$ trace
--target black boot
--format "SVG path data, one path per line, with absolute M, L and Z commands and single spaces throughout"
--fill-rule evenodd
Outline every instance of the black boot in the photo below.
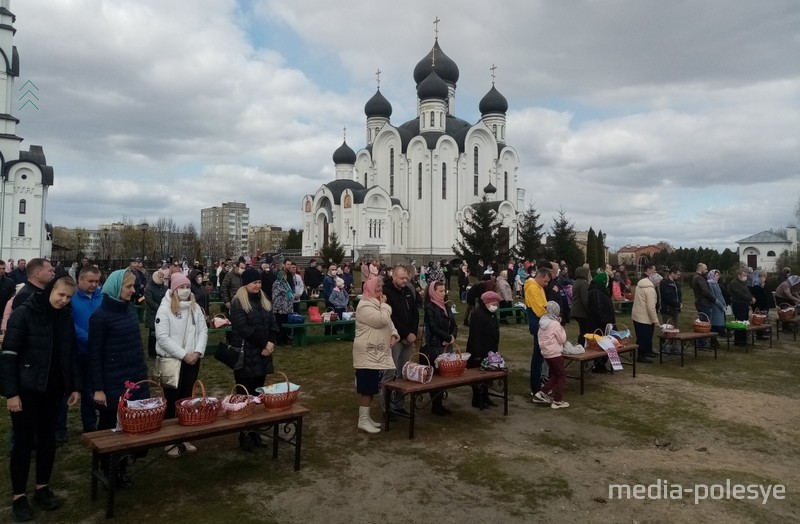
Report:
M 444 416 L 452 414 L 452 411 L 444 407 L 442 404 L 443 401 L 441 392 L 437 392 L 435 393 L 431 393 L 432 405 L 432 413 L 438 416 Z
M 493 402 L 489 394 L 489 387 L 485 384 L 481 386 L 481 391 L 482 399 L 484 406 L 491 407 L 496 407 L 497 403 Z
M 244 451 L 253 452 L 254 444 L 248 433 L 240 432 L 239 435 L 239 447 Z
M 479 391 L 478 386 L 472 386 L 472 400 L 471 405 L 476 408 L 483 409 L 481 392 Z

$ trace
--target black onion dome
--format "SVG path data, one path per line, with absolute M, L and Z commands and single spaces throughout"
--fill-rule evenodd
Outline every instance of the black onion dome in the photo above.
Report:
M 343 164 L 354 165 L 356 160 L 356 155 L 354 151 L 346 144 L 346 141 L 343 141 L 343 144 L 334 152 L 332 157 L 334 164 Z
M 508 103 L 506 98 L 492 85 L 492 87 L 486 95 L 480 100 L 479 109 L 482 115 L 493 113 L 506 113 L 508 109 Z
M 495 194 L 497 190 L 496 189 L 491 183 L 490 181 L 489 183 L 483 190 L 484 193 L 489 194 Z
M 392 113 L 392 107 L 388 100 L 382 95 L 379 89 L 365 104 L 364 111 L 367 117 L 382 117 L 389 118 Z
M 442 80 L 455 85 L 459 78 L 459 69 L 455 62 L 446 55 L 441 49 L 437 38 L 432 49 L 424 58 L 422 58 L 415 67 L 413 74 L 415 82 L 417 85 L 427 78 L 434 67 L 433 62 L 435 58 L 435 68 Z
M 444 99 L 448 99 L 449 91 L 447 85 L 442 78 L 438 75 L 436 70 L 432 70 L 428 76 L 418 85 L 417 90 L 418 98 L 421 100 L 433 98 Z

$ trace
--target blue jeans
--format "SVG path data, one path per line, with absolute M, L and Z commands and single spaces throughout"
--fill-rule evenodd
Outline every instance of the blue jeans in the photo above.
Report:
M 532 393 L 538 392 L 541 388 L 542 367 L 545 361 L 541 351 L 538 338 L 539 322 L 539 318 L 534 313 L 532 309 L 526 308 L 530 333 L 533 335 L 533 350 L 531 362 L 530 381 L 530 389 Z

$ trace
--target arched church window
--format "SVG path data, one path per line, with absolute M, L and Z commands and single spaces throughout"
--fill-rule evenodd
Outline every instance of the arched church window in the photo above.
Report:
M 501 128 L 501 139 L 504 140 L 505 136 L 505 125 L 502 125 Z
M 493 135 L 496 137 L 494 138 L 498 138 L 497 131 L 497 125 L 495 124 L 494 123 L 492 127 L 493 131 Z
M 19 222 L 18 225 L 18 236 L 20 237 L 24 237 L 25 235 L 25 222 Z
M 771 250 L 767 252 L 767 256 L 771 256 L 772 257 L 776 256 L 776 252 Z
M 25 199 L 21 199 L 19 203 L 19 214 L 26 214 L 26 201 Z
M 364 174 L 364 187 L 367 187 L 368 181 L 368 176 L 366 171 Z
M 418 165 L 418 199 L 422 199 L 422 164 L 421 161 Z
M 479 149 L 476 145 L 473 150 L 473 192 L 476 197 L 479 193 L 479 178 L 478 174 L 479 164 Z
M 504 172 L 504 200 L 508 201 L 508 180 L 509 180 L 508 176 L 508 172 Z
M 442 163 L 442 199 L 446 199 L 447 197 L 447 167 L 446 163 Z
M 390 157 L 389 162 L 389 190 L 390 196 L 394 196 L 394 149 L 390 147 L 389 153 Z
M 430 127 L 434 127 L 435 125 L 435 113 L 432 111 L 431 110 L 430 117 Z
M 439 123 L 440 127 L 444 127 L 443 120 L 444 116 L 443 113 L 440 113 L 439 116 Z

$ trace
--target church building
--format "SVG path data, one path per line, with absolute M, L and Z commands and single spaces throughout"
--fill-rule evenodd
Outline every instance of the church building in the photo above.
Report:
M 11 258 L 15 260 L 50 256 L 52 247 L 51 233 L 46 230 L 45 214 L 48 189 L 53 183 L 53 168 L 48 166 L 41 146 L 31 145 L 28 151 L 20 150 L 21 137 L 16 135 L 16 126 L 20 121 L 10 113 L 17 107 L 33 99 L 24 92 L 20 93 L 15 89 L 14 79 L 18 77 L 20 69 L 18 51 L 12 40 L 16 31 L 12 25 L 16 19 L 9 9 L 9 0 L 0 0 L 0 101 L 3 105 L 0 109 L 0 165 L 2 172 L 0 183 L 0 259 L 5 260 Z M 34 110 L 34 106 L 29 104 L 29 109 Z
M 418 62 L 413 72 L 416 89 L 416 118 L 396 126 L 391 122 L 392 106 L 379 90 L 365 104 L 366 124 L 366 146 L 355 153 L 345 141 L 333 154 L 335 180 L 322 185 L 314 194 L 303 197 L 303 256 L 316 255 L 334 232 L 347 253 L 368 254 L 396 262 L 421 261 L 453 257 L 453 248 L 465 218 L 485 195 L 502 220 L 501 235 L 504 245 L 514 246 L 525 190 L 518 189 L 519 159 L 515 149 L 506 144 L 506 116 L 508 101 L 493 85 L 479 103 L 480 119 L 472 124 L 456 116 L 456 88 L 460 69 L 440 48 L 437 37 L 430 52 Z

